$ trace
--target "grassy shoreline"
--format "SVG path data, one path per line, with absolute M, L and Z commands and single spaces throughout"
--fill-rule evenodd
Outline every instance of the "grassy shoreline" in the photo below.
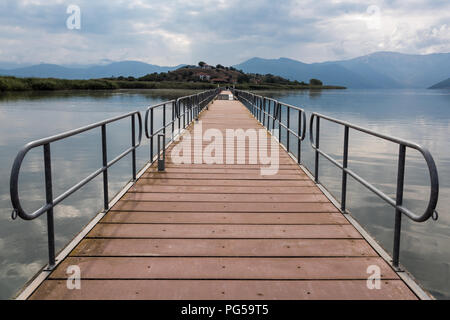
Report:
M 217 84 L 202 82 L 185 82 L 163 81 L 136 81 L 102 79 L 80 80 L 72 80 L 49 78 L 20 78 L 8 76 L 0 76 L 0 92 L 40 91 L 81 90 L 107 90 L 130 89 L 181 89 L 204 90 L 217 88 Z M 236 84 L 235 87 L 242 90 L 286 90 L 319 89 L 346 89 L 345 87 L 337 86 L 321 86 L 305 84 L 305 85 L 280 84 L 276 83 L 272 84 L 262 84 L 245 83 L 241 84 Z M 228 84 L 222 84 L 223 87 Z

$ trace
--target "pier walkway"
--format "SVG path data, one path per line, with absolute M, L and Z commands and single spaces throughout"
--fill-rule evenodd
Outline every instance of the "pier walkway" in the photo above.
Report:
M 159 173 L 155 165 L 149 168 L 126 194 L 121 198 L 35 290 L 29 299 L 417 299 L 416 295 L 324 194 L 282 147 L 278 146 L 280 166 L 277 174 L 264 176 L 260 172 L 261 163 L 255 164 L 175 164 L 171 156 L 171 149 L 178 144 L 174 142 L 167 151 L 166 170 Z M 264 129 L 240 101 L 216 100 L 199 116 L 204 131 L 212 127 L 223 132 L 227 129 Z M 68 266 L 79 266 L 81 273 L 81 289 L 67 288 Z M 378 266 L 381 272 L 380 288 L 369 289 L 366 283 L 371 273 L 369 266 Z M 246 152 L 252 148 L 246 143 Z M 186 131 L 192 133 L 192 125 Z M 230 147 L 224 146 L 224 154 Z

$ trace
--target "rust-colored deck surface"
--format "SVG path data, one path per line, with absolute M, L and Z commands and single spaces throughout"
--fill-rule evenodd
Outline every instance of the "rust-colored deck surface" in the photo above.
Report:
M 259 169 L 263 164 L 229 164 L 174 164 L 171 155 L 172 145 L 167 152 L 166 172 L 158 173 L 155 167 L 150 168 L 37 289 L 30 299 L 416 299 L 415 295 L 351 224 L 343 216 L 284 150 L 278 146 L 280 166 L 278 173 L 270 176 L 262 176 Z M 225 134 L 226 129 L 263 129 L 239 101 L 216 100 L 200 117 L 203 129 L 216 128 Z M 66 271 L 69 265 L 78 265 L 81 270 L 81 289 L 68 289 L 66 284 L 68 275 Z M 367 288 L 368 266 L 379 266 L 381 273 L 381 289 Z M 236 151 L 241 147 L 224 147 L 223 152 Z M 235 160 L 249 160 L 247 154 Z M 247 141 L 246 151 L 253 149 Z M 204 142 L 200 149 L 209 144 Z

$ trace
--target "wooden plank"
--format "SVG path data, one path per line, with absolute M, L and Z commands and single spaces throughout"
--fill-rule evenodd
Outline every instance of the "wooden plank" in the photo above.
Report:
M 261 168 L 268 165 L 256 164 L 225 164 L 227 163 L 221 164 L 182 164 L 182 165 L 170 163 L 166 163 L 167 170 L 174 169 L 186 170 L 193 169 L 251 169 L 258 170 Z M 298 164 L 294 163 L 290 163 L 286 164 L 279 164 L 279 170 L 292 169 L 299 170 Z M 156 166 L 153 166 L 151 170 L 156 170 Z
M 184 164 L 180 165 L 166 162 L 166 170 L 176 169 L 180 170 L 199 169 L 246 169 L 261 170 L 259 169 L 268 165 L 256 164 L 209 164 Z M 298 164 L 294 163 L 290 163 L 286 164 L 279 164 L 279 171 L 286 170 L 290 170 L 294 169 L 297 170 L 299 169 Z M 157 167 L 155 165 L 149 170 L 155 171 Z
M 186 168 L 182 167 L 170 167 L 166 168 L 165 173 L 178 173 L 176 174 L 183 173 L 194 174 L 198 173 L 207 174 L 247 174 L 260 175 L 260 168 L 249 169 L 229 168 L 214 168 L 212 167 L 208 169 L 206 168 Z M 295 169 L 279 169 L 278 172 L 282 175 L 294 175 L 298 174 L 303 175 L 303 171 L 299 168 Z M 147 171 L 149 173 L 153 172 L 158 173 L 156 168 L 153 168 Z
M 368 275 L 367 270 L 369 266 L 376 265 L 380 267 L 381 272 L 380 279 L 398 279 L 397 275 L 383 259 L 377 257 L 327 258 L 221 258 L 175 257 L 128 257 L 124 258 L 110 257 L 68 257 L 55 269 L 49 277 L 51 279 L 65 279 L 69 276 L 66 272 L 68 266 L 76 265 L 80 268 L 82 279 L 273 279 L 293 279 L 297 280 L 316 279 L 333 279 L 338 280 L 349 279 L 353 280 L 358 279 L 367 280 Z
M 253 186 L 252 188 L 235 186 L 177 186 L 155 185 L 149 185 L 137 184 L 129 190 L 129 193 L 139 192 L 148 193 L 170 193 L 174 194 L 183 193 L 185 194 L 190 193 L 196 193 L 203 194 L 201 193 L 218 194 L 249 194 L 249 193 L 262 195 L 263 194 L 280 194 L 284 195 L 291 194 L 323 194 L 318 187 L 275 187 Z
M 214 225 L 200 224 L 202 225 L 170 224 L 108 224 L 98 223 L 86 237 L 93 238 L 95 237 L 100 238 L 245 238 L 249 239 L 254 238 L 361 238 L 361 235 L 350 225 Z
M 125 201 L 153 202 L 156 201 L 179 202 L 242 202 L 240 203 L 249 202 L 270 203 L 274 202 L 295 203 L 313 202 L 318 203 L 330 202 L 323 194 L 264 194 L 263 195 L 257 194 L 228 194 L 206 193 L 201 194 L 195 193 L 128 193 L 121 198 Z
M 204 157 L 200 163 L 196 162 L 193 156 L 185 161 L 186 160 L 175 159 L 178 161 L 174 161 L 171 157 L 166 155 L 166 164 L 171 165 L 180 165 L 181 160 L 182 161 L 181 165 L 210 165 L 208 164 L 215 165 L 252 165 L 259 166 L 262 168 L 270 168 L 270 164 L 267 164 L 267 162 L 263 162 L 257 158 L 255 162 L 251 162 L 249 158 L 236 158 L 232 159 L 231 163 L 226 160 L 226 157 L 222 160 L 221 156 L 217 162 L 213 159 L 207 162 Z M 290 158 L 280 158 L 277 162 L 273 160 L 274 166 L 278 163 L 277 166 L 279 167 L 289 165 L 293 163 L 295 164 L 294 160 Z
M 125 201 L 119 201 L 113 208 L 114 210 L 127 211 L 158 211 L 177 212 L 181 211 L 190 212 L 335 212 L 338 210 L 330 203 L 254 203 L 240 203 L 236 202 L 232 203 L 224 202 L 207 203 L 201 202 L 176 202 L 172 203 L 164 202 L 147 202 Z
M 225 164 L 226 156 L 243 159 L 248 159 L 250 155 L 257 158 L 262 157 L 269 157 L 273 154 L 273 150 L 278 159 L 290 159 L 283 149 L 275 149 L 268 147 L 257 147 L 259 148 L 252 147 L 246 148 L 242 147 L 228 148 L 223 148 L 210 146 L 211 150 L 204 149 L 211 144 L 202 144 L 194 145 L 192 142 L 192 145 L 188 145 L 191 155 L 198 152 L 197 156 L 204 155 L 224 155 L 224 159 L 223 161 Z M 183 155 L 182 149 L 177 148 L 175 153 L 172 153 L 172 149 L 168 149 L 166 155 L 170 157 L 172 155 L 176 156 Z
M 416 300 L 417 298 L 401 280 L 383 280 L 379 290 L 368 290 L 366 280 L 320 280 L 288 281 L 266 280 L 262 281 L 254 280 L 125 280 L 83 280 L 81 290 L 69 290 L 65 280 L 48 280 L 32 295 L 31 299 L 68 300 L 77 300 L 81 299 L 96 300 L 100 297 L 109 300 L 123 299 L 128 300 L 234 300 L 338 300 Z
M 191 156 L 195 154 L 199 157 L 202 156 L 204 157 L 209 156 L 222 155 L 221 159 L 223 164 L 227 164 L 227 157 L 235 160 L 231 164 L 236 162 L 237 159 L 240 159 L 241 161 L 245 161 L 250 164 L 249 159 L 253 158 L 258 160 L 262 157 L 263 159 L 267 157 L 270 159 L 273 154 L 274 161 L 281 160 L 285 160 L 282 164 L 288 164 L 292 159 L 288 156 L 284 150 L 279 150 L 274 154 L 272 153 L 272 149 L 268 148 L 268 152 L 266 148 L 250 149 L 237 148 L 231 149 L 223 149 L 217 148 L 213 150 L 209 151 L 204 149 L 209 145 L 205 144 L 207 145 L 191 146 L 189 147 Z M 167 158 L 182 156 L 184 151 L 178 150 L 173 153 L 169 148 L 166 153 Z
M 243 240 L 223 239 L 172 239 L 85 239 L 72 251 L 71 256 L 121 256 L 125 257 L 136 256 L 189 256 L 244 257 L 248 256 L 261 257 L 332 257 L 369 256 L 377 256 L 376 252 L 362 239 L 351 240 L 341 239 L 337 240 L 319 239 L 260 239 L 256 240 L 248 239 Z
M 252 212 L 244 213 L 212 213 L 206 212 L 202 213 L 182 212 L 125 212 L 112 210 L 102 218 L 101 223 L 160 223 L 211 224 L 269 224 L 273 225 L 286 224 L 330 224 L 349 224 L 347 220 L 339 213 L 256 213 Z
M 181 158 L 177 157 L 174 161 L 170 155 L 166 153 L 166 163 L 171 164 L 179 164 L 182 162 L 181 164 L 209 164 L 209 163 L 222 165 L 227 164 L 245 165 L 246 164 L 259 165 L 265 168 L 269 168 L 271 163 L 267 163 L 271 159 L 262 161 L 258 156 L 257 158 L 241 157 L 237 158 L 235 157 L 228 160 L 224 157 L 220 156 L 217 161 L 212 157 L 209 162 L 206 162 L 206 158 L 204 156 L 199 163 L 196 160 L 193 155 L 191 157 Z M 280 157 L 276 160 L 272 161 L 273 165 L 287 165 L 293 163 L 295 163 L 293 159 L 287 156 L 285 157 Z
M 229 174 L 221 174 L 199 173 L 189 174 L 191 173 L 173 173 L 165 172 L 157 173 L 153 172 L 143 173 L 143 177 L 147 178 L 178 179 L 206 179 L 238 180 L 290 180 L 309 179 L 306 174 L 302 175 L 297 175 L 281 174 L 271 175 L 251 174 L 241 174 L 237 173 Z
M 212 180 L 206 179 L 194 179 L 190 180 L 186 179 L 175 179 L 153 178 L 149 178 L 141 177 L 136 184 L 137 186 L 142 185 L 166 185 L 189 186 L 242 186 L 251 187 L 255 186 L 274 187 L 279 187 L 283 186 L 288 187 L 293 186 L 291 187 L 298 186 L 300 187 L 305 186 L 315 186 L 314 182 L 309 179 L 301 180 L 226 180 L 216 179 Z

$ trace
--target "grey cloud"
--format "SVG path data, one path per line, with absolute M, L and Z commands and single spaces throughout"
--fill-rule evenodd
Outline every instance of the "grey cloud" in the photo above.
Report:
M 328 59 L 346 58 L 379 50 L 405 50 L 417 53 L 424 53 L 437 49 L 450 51 L 450 45 L 445 35 L 432 33 L 433 28 L 440 28 L 445 24 L 450 25 L 448 14 L 450 5 L 449 1 L 399 1 L 377 0 L 364 2 L 352 0 L 338 2 L 305 0 L 268 1 L 202 0 L 183 1 L 177 0 L 95 0 L 64 1 L 52 0 L 5 0 L 0 3 L 0 61 L 11 60 L 15 62 L 92 63 L 106 59 L 115 60 L 132 59 L 161 64 L 193 63 L 201 59 L 214 63 L 234 64 L 253 56 L 274 57 L 285 56 L 310 62 Z M 82 30 L 67 30 L 64 23 L 67 18 L 66 7 L 74 2 L 81 7 Z M 383 24 L 383 30 L 369 30 L 364 21 L 368 6 L 373 4 L 380 7 Z M 400 28 L 407 23 L 410 30 Z M 422 13 L 433 20 L 421 18 Z

